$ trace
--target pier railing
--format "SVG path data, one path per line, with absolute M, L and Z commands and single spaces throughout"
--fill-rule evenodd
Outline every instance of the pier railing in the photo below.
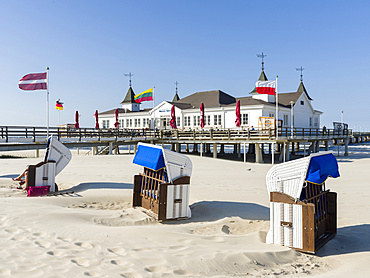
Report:
M 256 128 L 238 129 L 208 129 L 181 130 L 177 129 L 159 130 L 154 131 L 147 129 L 104 129 L 60 127 L 49 127 L 49 135 L 55 135 L 59 140 L 65 138 L 74 138 L 80 141 L 87 138 L 91 138 L 99 141 L 110 138 L 118 140 L 118 138 L 129 138 L 133 139 L 146 138 L 150 138 L 166 140 L 255 140 L 272 140 L 276 139 L 276 129 L 260 129 Z M 351 130 L 320 129 L 318 128 L 296 128 L 284 127 L 278 129 L 278 138 L 282 139 L 307 138 L 342 138 L 347 137 L 351 134 Z M 2 142 L 15 142 L 24 140 L 36 142 L 46 138 L 47 134 L 47 127 L 11 126 L 0 126 L 0 137 Z

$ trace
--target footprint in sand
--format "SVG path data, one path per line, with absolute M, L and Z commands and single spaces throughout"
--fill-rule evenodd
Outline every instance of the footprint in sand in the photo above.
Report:
M 33 242 L 40 247 L 45 248 L 49 248 L 51 244 L 50 243 L 50 242 L 42 240 L 37 241 Z
M 3 230 L 6 232 L 12 234 L 17 234 L 21 232 L 21 230 L 17 228 L 8 228 Z
M 86 242 L 76 242 L 75 245 L 86 249 L 92 249 L 93 247 L 90 243 Z
M 100 277 L 102 276 L 101 273 L 94 271 L 86 271 L 88 272 L 84 272 L 85 277 L 86 276 L 93 277 Z
M 90 264 L 88 260 L 84 258 L 77 258 L 72 260 L 71 261 L 71 262 L 77 264 L 79 266 L 88 267 Z
M 138 273 L 133 272 L 129 272 L 127 273 L 123 273 L 119 274 L 122 276 L 120 277 L 127 278 L 142 278 L 142 275 Z
M 64 252 L 56 250 L 57 251 L 50 251 L 46 253 L 49 255 L 50 255 L 54 256 L 59 257 L 65 254 L 64 253 Z
M 1 277 L 10 276 L 11 272 L 9 269 L 1 268 L 0 269 L 0 275 Z
M 149 267 L 145 267 L 144 269 L 149 272 L 156 273 L 169 273 L 172 271 L 168 268 L 163 266 L 147 266 Z
M 111 262 L 111 264 L 122 266 L 133 266 L 133 264 L 121 259 L 117 259 L 109 261 Z
M 177 245 L 176 246 L 172 246 L 168 247 L 172 250 L 181 251 L 188 249 L 188 247 L 187 246 L 183 246 Z
M 122 248 L 116 247 L 118 248 L 108 248 L 107 250 L 112 253 L 119 255 L 123 255 L 122 256 L 126 255 L 126 251 Z
M 37 233 L 33 233 L 32 235 L 38 237 L 45 237 L 48 235 L 46 233 L 42 232 L 35 232 Z
M 26 237 L 21 235 L 15 235 L 17 236 L 13 236 L 11 239 L 11 240 L 18 241 L 22 241 L 26 240 Z
M 63 237 L 58 237 L 56 238 L 65 242 L 70 242 L 73 240 L 71 238 Z
M 175 270 L 172 272 L 176 275 L 189 275 L 193 273 L 187 270 L 179 269 Z

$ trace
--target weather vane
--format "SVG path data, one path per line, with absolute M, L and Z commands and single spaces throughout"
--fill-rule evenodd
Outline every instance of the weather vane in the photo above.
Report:
M 124 74 L 124 76 L 128 76 L 129 78 L 129 86 L 131 87 L 132 86 L 132 82 L 131 78 L 133 75 L 130 71 L 128 74 Z
M 301 82 L 303 82 L 303 73 L 302 73 L 304 69 L 302 66 L 300 68 L 296 68 L 296 70 L 301 72 L 300 79 Z
M 176 91 L 175 91 L 177 95 L 178 91 L 178 87 L 177 86 L 179 83 L 177 81 L 174 83 L 176 86 Z
M 258 58 L 262 58 L 262 71 L 264 71 L 264 59 L 263 61 L 264 57 L 268 56 L 266 55 L 262 52 L 262 54 L 256 54 Z

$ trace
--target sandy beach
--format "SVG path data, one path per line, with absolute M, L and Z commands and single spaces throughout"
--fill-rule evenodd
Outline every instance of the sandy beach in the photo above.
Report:
M 370 254 L 370 184 L 369 180 L 370 158 L 370 145 L 359 145 L 350 150 L 350 157 L 337 157 L 341 178 L 327 180 L 327 188 L 338 193 L 338 234 L 315 255 L 304 254 L 282 246 L 265 244 L 265 239 L 269 226 L 269 197 L 266 190 L 265 177 L 272 164 L 255 164 L 190 155 L 193 165 L 190 194 L 192 219 L 159 223 L 140 210 L 131 207 L 133 176 L 141 172 L 143 168 L 132 163 L 133 155 L 128 154 L 96 156 L 74 153 L 72 162 L 55 178 L 60 190 L 71 189 L 75 193 L 68 195 L 28 198 L 11 178 L 17 176 L 27 165 L 39 163 L 43 158 L 33 158 L 34 152 L 1 153 L 7 155 L 23 156 L 23 158 L 0 158 L 0 277 L 245 277 L 293 276 L 328 277 L 368 277 Z

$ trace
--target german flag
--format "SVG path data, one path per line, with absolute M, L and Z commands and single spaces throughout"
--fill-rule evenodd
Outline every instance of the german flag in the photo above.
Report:
M 56 103 L 55 109 L 58 110 L 63 110 L 63 104 L 64 103 L 60 102 L 60 100 L 57 100 Z

